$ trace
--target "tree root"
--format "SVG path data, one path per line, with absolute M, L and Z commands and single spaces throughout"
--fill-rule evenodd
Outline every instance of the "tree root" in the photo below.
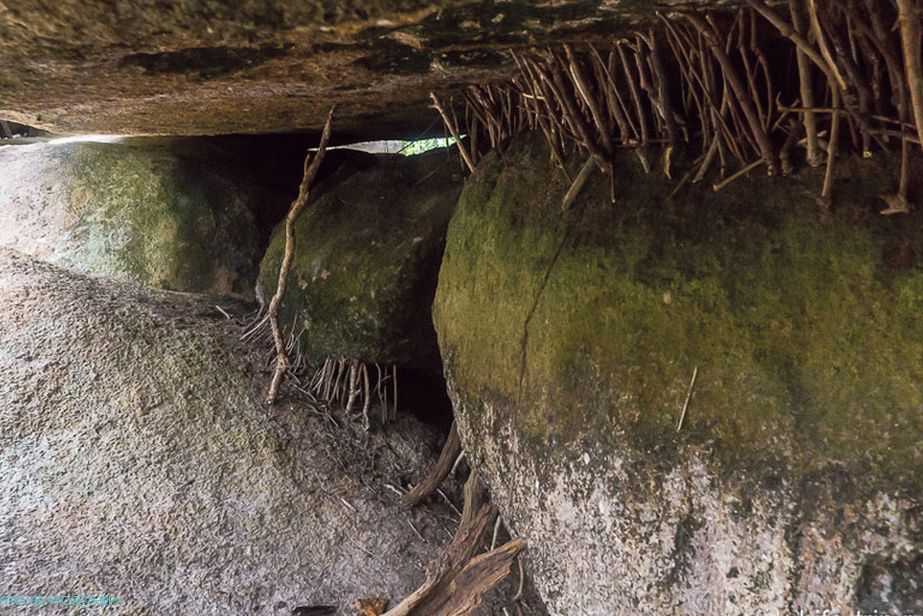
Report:
M 383 616 L 463 616 L 472 612 L 480 603 L 484 595 L 509 575 L 514 559 L 526 547 L 523 540 L 515 539 L 496 549 L 477 556 L 473 556 L 483 543 L 486 531 L 496 513 L 492 505 L 484 504 L 468 523 L 460 526 L 452 542 L 437 561 L 431 564 L 424 585 Z
M 435 492 L 440 485 L 450 473 L 456 460 L 462 451 L 460 440 L 455 423 L 453 421 L 447 440 L 435 465 L 429 470 L 424 478 L 410 491 L 402 499 L 402 507 L 411 508 L 418 504 L 427 496 Z
M 463 143 L 455 121 L 450 119 L 439 99 L 434 93 L 429 93 L 434 107 L 440 115 L 445 125 L 450 132 L 455 142 L 461 156 L 469 171 L 473 173 L 475 169 L 475 162 L 471 156 Z
M 279 272 L 277 288 L 270 302 L 267 315 L 271 326 L 276 352 L 276 362 L 273 377 L 265 401 L 270 405 L 275 402 L 281 382 L 291 364 L 278 320 L 278 312 L 286 290 L 288 274 L 294 257 L 296 242 L 294 226 L 298 218 L 308 203 L 309 190 L 323 160 L 330 135 L 334 109 L 330 109 L 325 123 L 319 145 L 313 157 L 309 153 L 305 159 L 303 176 L 298 195 L 290 208 L 285 221 L 285 249 Z
M 850 151 L 868 157 L 892 149 L 893 137 L 899 138 L 904 162 L 908 158 L 908 144 L 923 144 L 923 68 L 919 0 L 873 0 L 842 2 L 810 0 L 788 0 L 786 17 L 777 13 L 766 0 L 745 0 L 751 11 L 657 14 L 663 25 L 613 39 L 607 58 L 597 44 L 567 44 L 558 49 L 511 52 L 518 71 L 508 82 L 470 87 L 465 96 L 465 127 L 459 127 L 441 110 L 450 131 L 468 135 L 474 159 L 482 154 L 476 144 L 496 145 L 524 130 L 540 130 L 548 143 L 552 160 L 567 176 L 572 188 L 562 206 L 566 211 L 594 166 L 609 177 L 611 195 L 615 197 L 613 165 L 617 149 L 633 147 L 646 174 L 653 170 L 652 146 L 666 143 L 662 161 L 668 181 L 678 178 L 674 196 L 682 185 L 699 183 L 714 169 L 722 181 L 731 169 L 754 169 L 750 164 L 759 157 L 770 175 L 795 171 L 795 150 L 804 147 L 810 166 L 827 165 L 821 199 L 828 206 L 833 193 L 837 159 Z M 890 211 L 904 211 L 908 206 L 907 164 L 903 163 L 896 197 L 888 196 Z M 797 80 L 786 79 L 784 62 L 769 62 L 769 52 L 778 55 L 787 42 L 797 63 Z M 567 171 L 566 157 L 572 153 L 589 160 L 575 179 Z M 670 174 L 671 154 L 693 168 Z M 897 7 L 899 31 L 888 27 Z
M 381 421 L 383 425 L 397 417 L 397 366 L 382 366 L 378 364 L 371 365 L 357 360 L 328 358 L 314 374 L 309 382 L 307 392 L 321 402 L 329 406 L 341 404 L 344 411 L 352 417 L 361 416 L 364 428 L 370 429 L 371 420 L 370 413 L 374 402 L 380 405 L 382 414 Z M 373 389 L 370 373 L 374 370 L 375 384 Z M 361 402 L 361 412 L 357 415 L 353 412 Z M 394 386 L 389 388 L 389 382 Z
M 910 93 L 912 113 L 919 139 L 923 143 L 923 68 L 921 68 L 921 33 L 919 0 L 897 0 L 898 10 L 907 84 Z

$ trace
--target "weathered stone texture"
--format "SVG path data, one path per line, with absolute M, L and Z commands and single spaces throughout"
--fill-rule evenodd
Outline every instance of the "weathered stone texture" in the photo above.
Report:
M 672 187 L 659 173 L 643 176 L 630 156 L 619 160 L 617 204 L 609 204 L 607 182 L 598 176 L 568 213 L 559 210 L 568 183 L 550 162 L 542 140 L 523 138 L 484 159 L 467 183 L 449 228 L 434 315 L 462 441 L 474 464 L 482 469 L 504 517 L 527 542 L 536 582 L 552 614 L 754 614 L 831 609 L 917 612 L 923 609 L 923 503 L 919 500 L 923 463 L 923 255 L 919 250 L 920 215 L 893 221 L 877 215 L 888 180 L 887 165 L 844 160 L 833 212 L 823 212 L 815 200 L 821 171 L 809 170 L 794 178 L 744 178 L 719 193 L 697 187 L 669 200 Z M 699 373 L 682 430 L 676 428 L 695 367 Z
M 440 360 L 430 312 L 445 238 L 445 230 L 463 184 L 457 158 L 452 151 L 443 150 L 409 157 L 399 155 L 365 156 L 343 164 L 331 178 L 311 192 L 309 205 L 295 225 L 296 251 L 279 317 L 285 330 L 300 336 L 300 348 L 310 362 L 321 363 L 328 357 L 395 364 L 439 372 Z M 285 242 L 283 222 L 276 227 L 261 265 L 259 294 L 266 302 L 275 292 Z
M 85 273 L 130 280 L 158 288 L 252 298 L 258 263 L 258 235 L 252 211 L 265 205 L 264 194 L 226 162 L 228 158 L 220 149 L 201 145 L 187 150 L 165 143 L 143 141 L 131 143 L 44 143 L 0 148 L 0 168 L 4 174 L 0 189 L 0 245 Z
M 0 117 L 64 133 L 195 135 L 320 130 L 330 105 L 337 104 L 337 136 L 360 135 L 370 138 L 410 137 L 431 128 L 435 114 L 426 110 L 429 91 L 456 90 L 467 84 L 508 77 L 513 65 L 506 50 L 566 40 L 605 38 L 639 20 L 652 21 L 654 8 L 729 4 L 723 0 L 668 0 L 655 4 L 646 0 L 559 0 L 555 2 L 458 0 L 353 0 L 349 1 L 253 0 L 226 2 L 215 0 L 178 0 L 170 2 L 89 0 L 20 0 L 0 3 L 0 64 L 8 68 L 0 74 Z
M 204 298 L 160 292 L 70 273 L 7 250 L 0 250 L 0 595 L 108 594 L 121 597 L 129 614 L 290 614 L 296 605 L 335 605 L 351 616 L 354 599 L 383 593 L 397 601 L 421 584 L 426 564 L 450 538 L 447 510 L 403 512 L 384 482 L 402 483 L 433 462 L 434 434 L 408 418 L 372 434 L 347 424 L 338 429 L 297 402 L 284 401 L 270 409 L 261 405 L 267 380 L 261 351 L 240 343 L 240 329 Z

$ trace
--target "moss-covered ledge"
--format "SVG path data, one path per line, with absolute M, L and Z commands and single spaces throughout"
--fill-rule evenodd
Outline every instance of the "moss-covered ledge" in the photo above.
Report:
M 657 173 L 645 177 L 628 155 L 618 165 L 618 204 L 610 205 L 604 179 L 597 176 L 566 215 L 559 210 L 567 182 L 552 164 L 540 138 L 527 138 L 485 158 L 466 185 L 450 226 L 433 315 L 454 394 L 467 399 L 469 413 L 487 401 L 504 412 L 520 437 L 540 443 L 623 442 L 626 437 L 666 463 L 686 446 L 702 446 L 737 469 L 768 464 L 797 477 L 835 464 L 878 487 L 909 488 L 923 481 L 923 267 L 920 217 L 888 219 L 877 214 L 887 182 L 886 161 L 843 161 L 834 210 L 824 214 L 815 200 L 823 170 L 808 170 L 796 177 L 741 179 L 718 193 L 696 186 L 670 201 L 673 184 Z M 698 376 L 682 432 L 675 429 L 696 366 Z

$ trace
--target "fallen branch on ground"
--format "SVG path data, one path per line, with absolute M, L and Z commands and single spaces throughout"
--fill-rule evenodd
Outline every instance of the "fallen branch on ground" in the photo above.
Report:
M 475 557 L 475 553 L 483 543 L 486 530 L 496 512 L 492 505 L 485 504 L 468 524 L 460 526 L 452 542 L 446 549 L 438 561 L 432 563 L 425 582 L 422 586 L 383 616 L 463 616 L 470 613 L 479 605 L 484 594 L 493 588 L 509 574 L 514 560 L 526 545 L 522 539 L 515 539 L 496 549 Z
M 429 471 L 424 478 L 409 492 L 402 498 L 402 505 L 407 508 L 415 506 L 427 496 L 435 491 L 450 473 L 456 460 L 461 452 L 461 444 L 454 421 L 438 461 Z

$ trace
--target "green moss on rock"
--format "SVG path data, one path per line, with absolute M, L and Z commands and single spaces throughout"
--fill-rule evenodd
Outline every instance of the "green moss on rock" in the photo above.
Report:
M 251 298 L 256 273 L 256 233 L 250 207 L 256 207 L 254 191 L 216 161 L 222 154 L 210 148 L 179 152 L 168 144 L 70 143 L 7 148 L 2 154 L 5 169 L 10 172 L 0 196 L 8 228 L 0 232 L 2 243 L 77 271 L 130 280 L 158 288 Z
M 597 176 L 566 215 L 559 208 L 567 183 L 553 166 L 540 139 L 517 140 L 501 155 L 487 156 L 467 183 L 450 226 L 434 311 L 441 349 L 458 397 L 497 402 L 523 436 L 539 442 L 614 442 L 615 434 L 630 434 L 640 446 L 673 450 L 685 443 L 707 444 L 738 467 L 774 458 L 803 471 L 835 461 L 855 470 L 875 470 L 875 481 L 905 485 L 918 480 L 923 434 L 923 265 L 913 251 L 919 240 L 919 220 L 888 220 L 876 214 L 887 175 L 871 162 L 844 162 L 837 208 L 824 216 L 815 200 L 820 174 L 809 170 L 795 178 L 745 178 L 718 193 L 696 188 L 670 201 L 671 184 L 658 174 L 644 176 L 628 158 L 618 164 L 618 204 L 610 205 L 604 180 Z M 682 433 L 675 431 L 694 367 L 699 375 Z M 887 255 L 908 253 L 911 257 L 898 263 Z
M 361 165 L 347 164 L 317 190 L 296 225 L 296 251 L 279 317 L 287 331 L 305 332 L 300 341 L 302 351 L 310 361 L 318 362 L 327 357 L 347 357 L 358 360 L 438 369 L 439 357 L 430 312 L 447 225 L 461 188 L 456 160 L 442 151 L 412 157 L 384 156 Z M 275 291 L 284 245 L 284 227 L 281 223 L 275 230 L 260 268 L 261 295 L 268 299 Z

